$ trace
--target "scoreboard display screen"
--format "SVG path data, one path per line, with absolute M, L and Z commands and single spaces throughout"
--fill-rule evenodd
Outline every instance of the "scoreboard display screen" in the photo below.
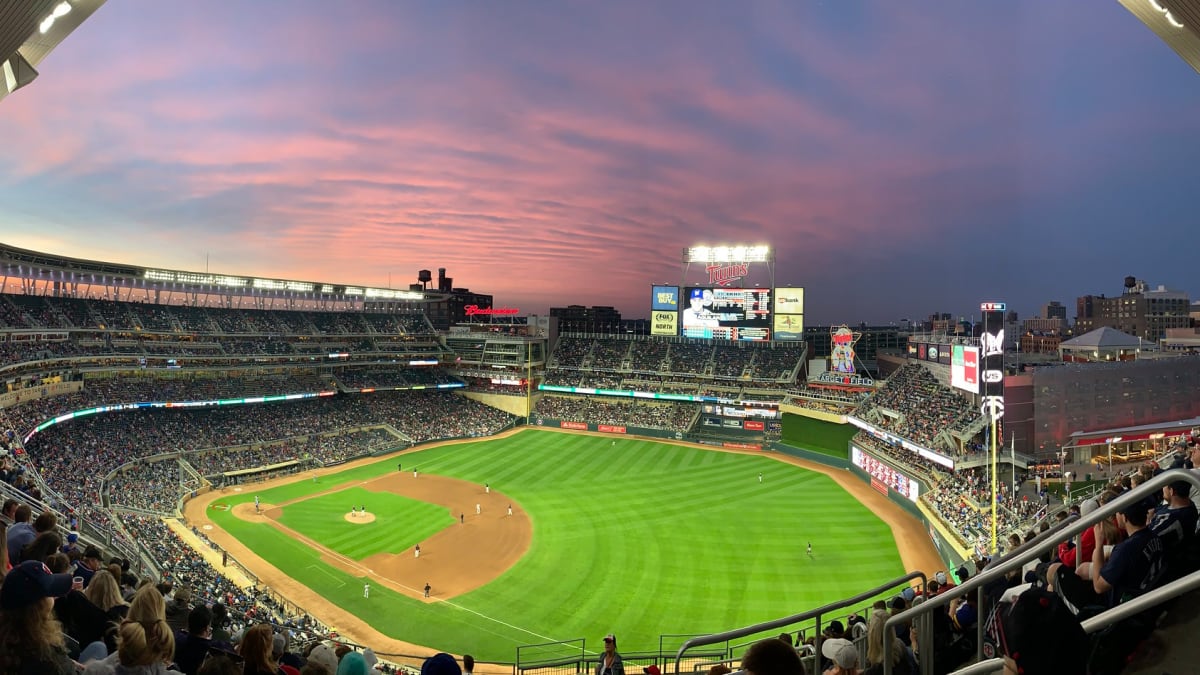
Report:
M 682 310 L 680 317 L 681 334 L 685 337 L 756 341 L 771 340 L 771 290 L 762 288 L 744 289 L 716 287 L 686 287 L 680 299 Z

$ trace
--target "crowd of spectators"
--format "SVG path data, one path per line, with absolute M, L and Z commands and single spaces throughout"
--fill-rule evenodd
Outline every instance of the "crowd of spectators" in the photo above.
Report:
M 101 492 L 101 478 L 126 462 L 156 455 L 235 446 L 247 446 L 221 453 L 207 452 L 187 457 L 201 474 L 210 475 L 312 456 L 327 463 L 344 459 L 341 453 L 359 453 L 363 444 L 385 439 L 370 431 L 343 443 L 311 440 L 312 448 L 300 443 L 267 446 L 270 442 L 302 436 L 349 433 L 363 427 L 390 425 L 401 437 L 401 442 L 418 443 L 441 438 L 487 436 L 512 423 L 511 415 L 448 392 L 426 391 L 400 391 L 358 395 L 343 395 L 296 402 L 230 406 L 213 409 L 145 409 L 88 416 L 50 427 L 31 438 L 25 449 L 48 486 L 63 499 L 62 508 L 74 508 L 99 522 L 107 522 L 107 514 L 95 505 Z
M 858 409 L 859 415 L 867 415 L 871 410 L 881 409 L 895 413 L 899 416 L 881 415 L 877 422 L 891 432 L 927 447 L 932 447 L 936 436 L 944 430 L 952 428 L 966 420 L 972 421 L 980 415 L 970 401 L 942 384 L 925 368 L 918 364 L 907 364 L 890 376 L 885 385 L 862 403 Z
M 441 384 L 461 384 L 462 381 L 439 368 L 394 367 L 386 369 L 347 369 L 338 373 L 337 378 L 346 390 L 358 390 L 368 388 L 376 388 L 380 389 L 412 387 L 417 385 L 434 386 Z
M 545 396 L 538 401 L 534 412 L 535 416 L 600 424 L 654 428 L 681 432 L 687 430 L 694 420 L 698 411 L 696 404 L 674 403 L 644 403 L 619 399 L 604 399 L 597 397 Z
M 149 303 L 17 294 L 1 294 L 0 299 L 0 327 L 22 329 L 73 329 L 150 332 L 299 335 L 352 334 L 429 335 L 434 333 L 432 326 L 423 314 L 417 312 L 397 313 L 330 312 L 254 309 L 230 309 Z

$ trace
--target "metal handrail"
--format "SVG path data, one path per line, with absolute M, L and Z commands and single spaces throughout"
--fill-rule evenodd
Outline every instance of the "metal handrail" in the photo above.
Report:
M 879 586 L 852 597 L 831 603 L 802 613 L 725 632 L 690 639 L 681 646 L 676 654 L 673 672 L 678 673 L 685 652 L 692 648 L 723 642 L 774 629 L 811 619 L 816 617 L 815 634 L 816 643 L 815 647 L 819 654 L 821 638 L 821 629 L 820 617 L 833 611 L 846 608 L 875 597 L 889 590 L 915 579 L 920 579 L 922 589 L 926 587 L 927 577 L 923 572 L 916 571 L 894 579 Z
M 1200 571 L 1196 571 L 1166 585 L 1124 602 L 1095 616 L 1081 622 L 1085 632 L 1089 634 L 1106 628 L 1115 623 L 1138 614 L 1157 605 L 1165 599 L 1175 597 L 1187 592 L 1200 588 Z
M 895 630 L 895 624 L 921 618 L 935 610 L 947 607 L 952 600 L 974 591 L 980 600 L 983 588 L 1012 571 L 1021 569 L 1025 564 L 1036 559 L 1044 552 L 1067 538 L 1073 538 L 1098 522 L 1151 495 L 1160 494 L 1163 487 L 1177 481 L 1186 481 L 1200 490 L 1200 472 L 1178 469 L 1164 472 L 1084 516 L 1070 519 L 1044 532 L 1006 556 L 992 562 L 983 572 L 967 581 L 916 606 L 889 617 L 885 624 L 885 634 Z M 892 675 L 891 641 L 885 640 L 883 646 L 884 675 Z M 984 620 L 980 617 L 976 624 L 977 639 L 976 658 L 982 658 Z M 921 672 L 927 675 L 932 672 L 932 658 L 921 660 Z M 927 635 L 921 634 L 919 638 L 922 651 L 934 648 Z
M 1130 600 L 1104 612 L 1081 622 L 1084 632 L 1091 635 L 1120 621 L 1129 618 L 1157 605 L 1165 598 L 1174 597 L 1186 592 L 1200 588 L 1200 570 L 1171 583 Z M 983 675 L 998 672 L 1003 668 L 1003 658 L 985 660 L 954 671 L 949 675 Z
M 954 671 L 949 675 L 989 675 L 993 673 L 999 673 L 1003 671 L 1005 662 L 1003 658 L 993 658 L 978 662 L 969 666 Z

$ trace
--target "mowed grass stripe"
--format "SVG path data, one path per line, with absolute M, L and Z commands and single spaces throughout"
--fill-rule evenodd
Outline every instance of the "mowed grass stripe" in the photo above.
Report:
M 487 660 L 512 661 L 515 645 L 541 642 L 532 633 L 562 639 L 618 632 L 625 652 L 656 648 L 659 634 L 713 632 L 775 618 L 845 597 L 903 573 L 889 528 L 828 477 L 758 455 L 735 455 L 643 440 L 582 435 L 527 431 L 501 439 L 433 448 L 321 478 L 318 485 L 304 480 L 279 493 L 294 498 L 342 484 L 349 490 L 362 481 L 394 470 L 397 460 L 420 470 L 493 486 L 528 512 L 535 522 L 531 551 L 496 581 L 453 600 L 457 605 L 531 631 L 516 630 L 440 603 L 429 605 L 380 590 L 387 602 L 376 602 L 374 589 L 368 614 L 359 614 L 387 635 L 459 654 L 465 650 Z M 361 582 L 355 580 L 330 598 L 360 608 Z M 284 556 L 275 564 L 301 580 L 317 574 L 304 575 Z M 347 526 L 327 536 L 340 542 L 346 528 L 361 532 L 368 526 Z M 812 559 L 803 550 L 810 539 L 815 549 Z M 259 541 L 246 530 L 238 537 L 251 542 Z M 263 497 L 269 503 L 280 502 L 270 490 Z

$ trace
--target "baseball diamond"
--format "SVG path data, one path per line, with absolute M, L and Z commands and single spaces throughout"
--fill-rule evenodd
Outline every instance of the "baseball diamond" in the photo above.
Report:
M 651 648 L 662 634 L 715 631 L 777 617 L 849 595 L 913 569 L 939 568 L 937 553 L 919 523 L 854 476 L 773 453 L 737 453 L 662 442 L 530 429 L 487 440 L 442 444 L 405 453 L 404 463 L 422 467 L 419 478 L 395 470 L 395 457 L 363 461 L 324 472 L 318 485 L 300 475 L 236 491 L 216 491 L 189 501 L 185 512 L 192 525 L 215 525 L 208 535 L 250 568 L 266 584 L 352 639 L 402 652 L 424 648 L 474 654 L 483 661 L 510 662 L 518 645 L 619 632 L 626 649 Z M 351 504 L 363 506 L 376 520 L 359 525 L 345 516 Z M 261 515 L 246 507 L 257 496 L 264 502 Z M 416 544 L 423 546 L 419 559 L 409 554 Z M 361 592 L 364 582 L 373 586 L 369 599 Z

